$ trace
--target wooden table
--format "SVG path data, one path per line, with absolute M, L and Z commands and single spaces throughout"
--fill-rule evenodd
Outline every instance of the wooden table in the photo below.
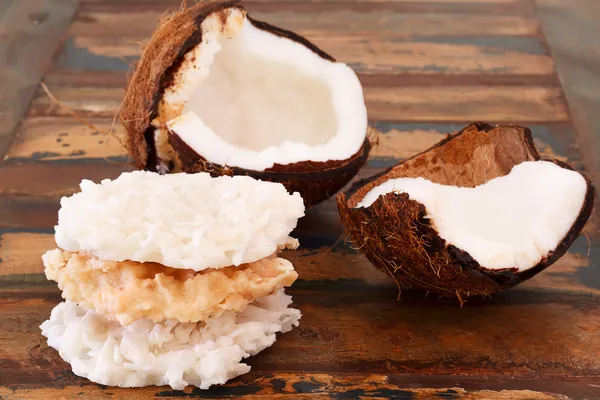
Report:
M 122 97 L 129 60 L 135 60 L 162 12 L 180 1 L 146 0 L 2 0 L 0 4 L 0 195 L 0 399 L 185 397 L 200 395 L 210 398 L 241 396 L 260 399 L 290 398 L 505 399 L 600 398 L 600 288 L 598 219 L 594 216 L 586 228 L 591 244 L 582 236 L 557 264 L 521 286 L 486 301 L 468 301 L 462 310 L 455 301 L 444 302 L 408 293 L 398 301 L 395 284 L 339 238 L 342 233 L 335 205 L 331 200 L 309 211 L 296 233 L 302 249 L 287 253 L 301 276 L 290 291 L 303 314 L 300 327 L 282 337 L 273 347 L 250 359 L 252 371 L 227 385 L 202 392 L 191 388 L 182 393 L 165 388 L 120 389 L 96 385 L 73 375 L 54 350 L 47 347 L 38 327 L 61 298 L 55 284 L 44 279 L 40 255 L 52 246 L 60 196 L 74 192 L 83 177 L 97 181 L 130 169 L 119 141 L 106 135 Z M 598 94 L 599 48 L 593 41 L 599 35 L 593 16 L 599 6 L 592 0 L 463 0 L 301 1 L 249 0 L 247 6 L 252 15 L 304 34 L 325 50 L 354 67 L 363 83 L 371 122 L 382 134 L 362 177 L 424 149 L 472 120 L 519 123 L 530 127 L 543 154 L 562 158 L 590 174 L 597 174 Z M 62 103 L 97 126 L 92 130 L 50 101 L 39 85 L 41 79 Z

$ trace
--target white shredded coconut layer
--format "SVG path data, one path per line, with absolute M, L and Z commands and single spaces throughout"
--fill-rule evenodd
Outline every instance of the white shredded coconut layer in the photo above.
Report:
M 271 255 L 281 248 L 297 246 L 297 241 L 288 236 L 304 213 L 304 202 L 298 192 L 290 195 L 282 184 L 261 181 L 245 176 L 224 176 L 213 178 L 207 173 L 161 175 L 145 171 L 136 171 L 123 174 L 115 180 L 105 180 L 98 184 L 84 179 L 81 184 L 81 192 L 62 198 L 55 238 L 57 245 L 65 250 L 93 255 L 101 260 L 120 261 L 157 262 L 169 267 L 191 269 L 196 271 L 254 262 Z
M 368 207 L 382 195 L 392 192 L 407 192 L 410 198 L 424 205 L 431 223 L 443 239 L 470 254 L 481 266 L 492 269 L 517 268 L 522 271 L 533 267 L 558 246 L 577 219 L 584 203 L 587 190 L 587 183 L 581 174 L 546 161 L 523 162 L 514 167 L 508 175 L 496 178 L 474 188 L 455 187 L 437 184 L 422 178 L 407 178 L 391 179 L 374 188 L 366 194 L 357 207 Z
M 52 310 L 50 319 L 44 322 L 40 327 L 50 346 L 57 350 L 62 358 L 70 364 L 75 374 L 100 384 L 122 387 L 158 386 L 168 385 L 175 389 L 182 389 L 190 384 L 203 389 L 223 383 L 250 370 L 250 366 L 240 360 L 256 354 L 275 343 L 277 332 L 287 332 L 300 323 L 301 311 L 288 307 L 293 300 L 281 290 L 275 294 L 258 299 L 239 313 L 230 312 L 208 320 L 204 323 L 181 323 L 168 321 L 156 324 L 146 319 L 139 320 L 125 328 L 94 311 L 84 309 L 69 301 L 61 303 Z

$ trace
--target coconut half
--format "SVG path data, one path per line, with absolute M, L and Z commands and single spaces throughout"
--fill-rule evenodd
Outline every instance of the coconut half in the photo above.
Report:
M 595 189 L 589 179 L 566 164 L 556 160 L 542 160 L 534 146 L 530 129 L 514 126 L 497 126 L 475 123 L 442 141 L 428 150 L 373 177 L 356 183 L 347 193 L 338 195 L 338 207 L 345 227 L 372 263 L 395 279 L 401 286 L 429 291 L 445 297 L 457 297 L 461 300 L 470 296 L 487 295 L 509 288 L 533 276 L 559 259 L 577 238 L 591 214 L 595 197 Z
M 163 22 L 154 34 L 129 82 L 120 117 L 127 131 L 127 147 L 138 168 L 166 173 L 182 171 L 191 173 L 205 171 L 214 175 L 225 174 L 250 175 L 259 179 L 280 182 L 291 192 L 300 192 L 307 206 L 316 204 L 333 195 L 353 178 L 366 161 L 370 148 L 367 132 L 367 115 L 361 85 L 353 69 L 337 61 L 301 36 L 251 18 L 239 1 L 222 2 L 208 1 L 176 13 Z

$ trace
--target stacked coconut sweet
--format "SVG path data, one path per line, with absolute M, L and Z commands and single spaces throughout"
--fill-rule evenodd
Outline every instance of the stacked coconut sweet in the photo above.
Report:
M 49 319 L 41 325 L 42 332 L 64 360 L 70 363 L 74 373 L 98 383 L 126 387 L 166 384 L 179 390 L 189 384 L 207 388 L 249 371 L 250 367 L 240 361 L 274 344 L 276 332 L 287 332 L 299 323 L 300 311 L 288 307 L 292 300 L 283 290 L 297 279 L 297 274 L 290 262 L 277 256 L 280 249 L 298 247 L 298 241 L 288 236 L 304 213 L 303 201 L 299 194 L 289 194 L 281 184 L 259 181 L 249 177 L 210 177 L 207 173 L 161 175 L 137 170 L 97 184 L 83 180 L 80 192 L 62 199 L 55 239 L 59 248 L 43 254 L 46 277 L 57 282 L 65 301 L 54 308 Z
M 159 24 L 129 80 L 120 116 L 126 131 L 126 148 L 139 170 L 99 184 L 83 181 L 80 193 L 62 200 L 55 237 L 59 248 L 43 255 L 47 278 L 57 281 L 66 301 L 56 307 L 41 328 L 50 345 L 58 350 L 76 374 L 104 384 L 119 386 L 169 385 L 179 389 L 190 383 L 204 389 L 250 370 L 241 360 L 273 344 L 276 332 L 286 332 L 299 322 L 300 312 L 288 307 L 291 300 L 282 290 L 298 277 L 290 262 L 276 256 L 279 250 L 299 244 L 288 236 L 306 208 L 330 197 L 353 178 L 368 157 L 367 116 L 360 82 L 351 67 L 337 61 L 298 34 L 249 18 L 240 0 L 224 1 L 206 0 L 173 13 Z

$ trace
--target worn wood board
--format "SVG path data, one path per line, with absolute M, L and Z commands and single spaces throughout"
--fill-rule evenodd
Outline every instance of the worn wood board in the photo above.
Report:
M 132 168 L 120 143 L 124 129 L 112 121 L 121 103 L 129 62 L 137 59 L 159 16 L 180 0 L 80 0 L 71 25 L 67 22 L 31 43 L 45 47 L 38 55 L 50 54 L 39 64 L 16 114 L 12 114 L 13 126 L 0 173 L 0 399 L 199 397 L 207 398 L 242 397 L 261 399 L 360 398 L 426 399 L 433 398 L 480 399 L 600 399 L 600 288 L 598 226 L 595 215 L 585 229 L 590 242 L 583 235 L 557 264 L 516 288 L 487 300 L 469 300 L 461 310 L 456 301 L 443 301 L 416 293 L 403 293 L 399 300 L 396 285 L 346 242 L 333 200 L 308 211 L 294 233 L 302 248 L 285 254 L 301 276 L 291 289 L 295 304 L 304 314 L 299 328 L 282 336 L 273 347 L 251 358 L 252 372 L 206 392 L 191 388 L 181 391 L 159 388 L 122 389 L 100 386 L 75 376 L 54 350 L 47 347 L 38 327 L 61 298 L 56 286 L 45 278 L 40 255 L 55 246 L 52 235 L 61 196 L 75 193 L 81 180 L 112 178 Z M 380 141 L 358 177 L 366 177 L 421 151 L 473 120 L 525 124 L 532 129 L 536 145 L 544 156 L 560 159 L 589 174 L 597 173 L 590 143 L 595 143 L 595 132 L 574 120 L 574 108 L 590 119 L 590 111 L 573 103 L 574 95 L 561 72 L 571 70 L 555 60 L 555 34 L 536 13 L 567 6 L 558 1 L 541 0 L 537 6 L 533 0 L 354 0 L 302 1 L 248 0 L 247 7 L 257 17 L 298 31 L 356 70 L 363 85 L 371 124 Z M 30 15 L 23 5 L 47 6 L 51 1 L 0 2 L 0 35 L 7 30 L 7 10 L 22 16 Z M 60 101 L 90 123 L 82 123 L 51 102 L 43 91 L 34 87 L 41 78 Z M 14 86 L 0 80 L 0 94 Z

